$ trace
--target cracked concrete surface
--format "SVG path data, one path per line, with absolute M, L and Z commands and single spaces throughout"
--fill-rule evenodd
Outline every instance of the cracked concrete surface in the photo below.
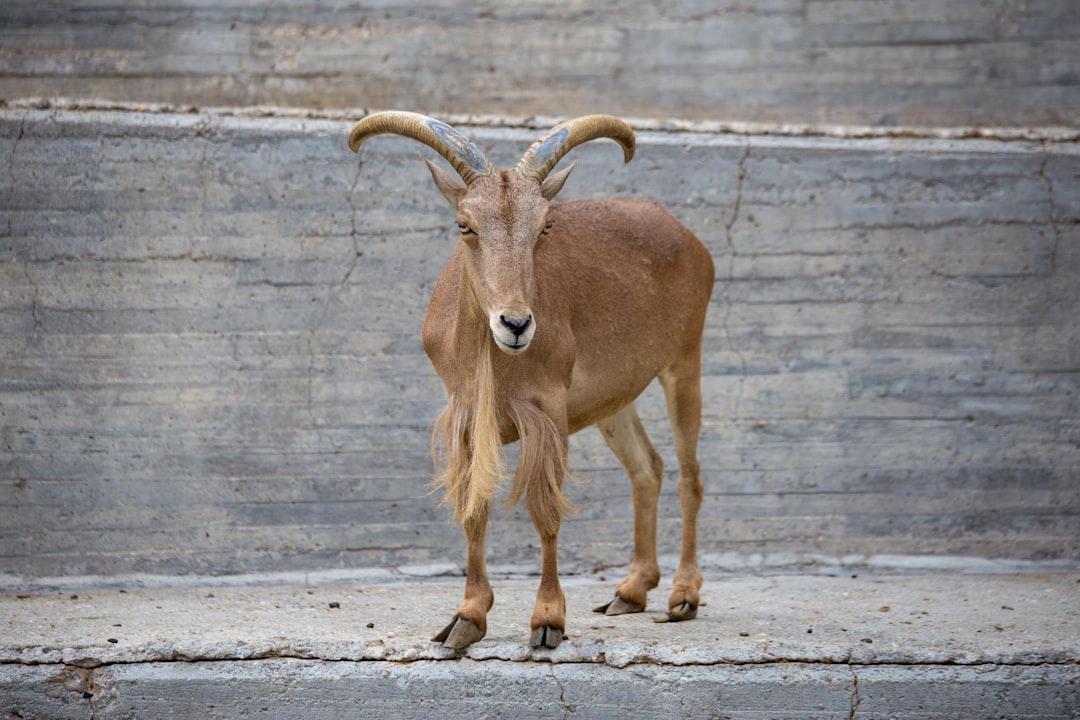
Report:
M 1045 155 L 1037 173 L 1046 187 L 1049 210 L 1047 216 L 1047 224 L 1053 235 L 1053 243 L 1050 255 L 1051 267 L 1057 262 L 1058 252 L 1062 234 L 1060 224 L 1058 203 L 1055 197 L 1055 191 L 1053 179 L 1047 173 L 1047 165 L 1051 162 L 1052 154 L 1044 147 L 1047 143 L 1043 142 Z
M 527 646 L 529 615 L 537 578 L 510 577 L 497 580 L 488 637 L 459 654 L 428 640 L 455 608 L 463 580 L 438 577 L 417 580 L 395 572 L 351 582 L 339 576 L 334 584 L 254 584 L 204 585 L 120 589 L 27 587 L 0 597 L 0 684 L 7 699 L 0 713 L 65 717 L 153 716 L 168 711 L 188 716 L 240 713 L 271 717 L 282 704 L 314 717 L 332 717 L 346 706 L 369 713 L 396 707 L 402 693 L 412 699 L 410 717 L 427 717 L 447 708 L 482 712 L 485 717 L 610 717 L 615 708 L 642 707 L 645 718 L 673 711 L 685 717 L 732 716 L 772 711 L 782 716 L 863 717 L 913 717 L 924 711 L 969 718 L 991 709 L 1008 717 L 1071 717 L 1080 709 L 1080 574 L 797 574 L 715 577 L 705 583 L 700 618 L 687 624 L 653 623 L 658 606 L 642 614 L 610 618 L 589 610 L 608 596 L 617 577 L 567 577 L 568 637 L 555 651 Z
M 607 147 L 583 155 L 574 179 L 584 192 L 663 197 L 729 266 L 711 317 L 711 395 L 702 460 L 714 473 L 702 518 L 707 605 L 694 623 L 656 626 L 648 615 L 607 620 L 588 609 L 609 598 L 629 535 L 625 479 L 607 454 L 579 447 L 578 515 L 566 521 L 561 547 L 570 609 L 569 639 L 553 653 L 526 646 L 535 578 L 507 577 L 498 582 L 490 636 L 459 657 L 427 640 L 456 608 L 462 581 L 357 571 L 229 581 L 207 575 L 329 567 L 382 567 L 461 560 L 458 537 L 428 499 L 428 423 L 442 396 L 415 339 L 450 221 L 410 148 L 379 144 L 363 172 L 344 146 L 346 114 L 156 109 L 4 105 L 11 159 L 4 319 L 0 446 L 8 476 L 1 578 L 64 576 L 60 582 L 27 582 L 0 601 L 0 716 L 83 717 L 350 715 L 480 715 L 492 717 L 611 717 L 633 700 L 643 716 L 1077 716 L 1076 575 L 958 575 L 953 573 L 769 575 L 774 567 L 896 553 L 938 561 L 944 556 L 1054 559 L 1067 564 L 1076 557 L 1075 319 L 1076 131 L 807 130 L 641 120 L 641 160 L 629 175 L 612 174 Z M 527 573 L 535 561 L 531 522 L 512 516 L 495 525 L 491 565 Z M 521 150 L 548 119 L 462 118 L 495 154 Z
M 747 163 L 751 154 L 751 140 L 746 138 L 745 149 L 737 165 L 736 196 L 730 211 L 730 216 L 724 223 L 724 237 L 727 255 L 727 267 L 726 280 L 728 287 L 723 290 L 722 297 L 724 308 L 721 323 L 728 348 L 738 360 L 740 380 L 736 386 L 736 393 L 733 404 L 732 422 L 737 423 L 741 421 L 742 396 L 745 389 L 745 380 L 747 364 L 745 355 L 734 340 L 731 328 L 731 318 L 734 306 L 729 289 L 735 280 L 735 263 L 739 253 L 735 245 L 734 228 L 739 219 L 747 171 Z

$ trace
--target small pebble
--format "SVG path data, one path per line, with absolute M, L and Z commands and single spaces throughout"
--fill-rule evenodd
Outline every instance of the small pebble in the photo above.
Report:
M 329 608 L 334 609 L 339 609 L 340 607 L 340 603 L 336 601 L 329 603 Z
M 367 628 L 372 629 L 376 626 L 375 625 L 373 622 L 369 622 L 366 626 Z
M 110 638 L 106 641 L 112 644 L 116 644 L 119 642 L 118 639 L 114 638 Z
M 748 632 L 743 631 L 739 633 L 740 637 L 749 637 L 750 633 Z
M 873 639 L 869 638 L 862 638 L 861 642 L 869 644 L 873 644 Z

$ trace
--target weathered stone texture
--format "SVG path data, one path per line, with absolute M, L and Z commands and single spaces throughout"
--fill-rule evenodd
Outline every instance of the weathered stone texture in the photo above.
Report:
M 840 720 L 870 718 L 939 718 L 1003 717 L 1034 720 L 1074 718 L 1077 706 L 1076 674 L 1067 666 L 859 666 L 788 663 L 670 667 L 643 665 L 627 671 L 600 665 L 575 666 L 486 661 L 386 663 L 359 663 L 270 659 L 242 662 L 163 663 L 120 665 L 89 671 L 57 665 L 0 667 L 0 687 L 8 691 L 4 701 L 14 717 L 26 711 L 37 717 L 79 720 L 89 717 L 158 717 L 172 714 L 213 718 L 232 717 L 273 718 L 293 712 L 317 720 L 361 714 L 438 720 L 447 714 L 535 720 L 569 717 L 604 720 L 632 709 L 634 717 L 653 719 L 672 717 L 752 719 L 763 717 L 808 717 Z
M 0 10 L 0 97 L 60 96 L 204 106 L 265 105 L 337 108 L 407 108 L 433 112 L 564 116 L 601 111 L 627 116 L 872 125 L 1075 125 L 1080 108 L 1080 6 L 1070 0 L 903 0 L 847 0 L 685 1 L 674 3 L 493 0 L 465 3 L 450 0 L 284 3 L 243 0 L 137 0 L 75 4 L 58 0 L 8 0 Z
M 453 242 L 453 219 L 406 139 L 379 138 L 356 159 L 345 146 L 347 122 L 211 115 L 7 110 L 0 117 L 0 569 L 15 574 L 206 573 L 464 561 L 463 542 L 430 490 L 429 427 L 444 394 L 420 347 L 419 332 L 428 295 Z M 1043 560 L 1080 558 L 1080 411 L 1080 284 L 1080 152 L 1074 143 L 810 138 L 641 132 L 638 158 L 624 168 L 614 147 L 598 142 L 574 151 L 579 164 L 564 195 L 654 196 L 670 207 L 711 249 L 719 270 L 705 341 L 702 546 L 707 564 L 778 553 L 792 560 L 928 553 Z M 563 569 L 581 571 L 628 561 L 632 520 L 627 482 L 597 433 L 587 430 L 572 441 L 572 464 L 581 481 L 568 491 L 579 512 L 564 523 Z M 490 555 L 495 567 L 533 569 L 538 559 L 528 518 L 517 512 L 494 524 Z M 497 164 L 510 164 L 540 131 L 486 126 L 469 131 Z M 660 393 L 653 387 L 641 398 L 641 412 L 672 473 L 675 467 Z M 675 482 L 668 482 L 662 500 L 661 553 L 675 553 L 678 533 Z

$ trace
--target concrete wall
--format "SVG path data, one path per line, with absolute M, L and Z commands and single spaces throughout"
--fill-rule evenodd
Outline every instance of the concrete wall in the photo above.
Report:
M 563 116 L 602 111 L 623 116 L 884 125 L 1074 125 L 1080 112 L 1080 5 L 1072 0 L 682 0 L 675 2 L 452 0 L 322 0 L 318 3 L 270 3 L 258 0 L 131 0 L 73 3 L 60 0 L 7 0 L 0 9 L 0 98 L 60 96 L 205 106 L 271 105 L 335 108 L 400 108 L 441 112 Z
M 8 106 L 0 115 L 0 572 L 26 575 L 229 572 L 463 562 L 463 541 L 427 489 L 429 425 L 442 402 L 442 389 L 420 348 L 419 331 L 428 295 L 453 241 L 453 219 L 407 140 L 383 137 L 365 147 L 360 163 L 345 147 L 348 122 L 198 113 L 80 112 Z M 707 566 L 722 567 L 769 555 L 783 559 L 925 553 L 1021 559 L 1080 559 L 1080 283 L 1080 149 L 1074 142 L 759 136 L 660 131 L 640 133 L 639 156 L 627 167 L 608 142 L 583 146 L 565 195 L 649 196 L 662 200 L 709 245 L 719 274 L 706 333 L 705 421 L 701 452 L 707 491 L 701 531 Z M 572 463 L 582 482 L 569 491 L 580 512 L 566 522 L 562 545 L 565 570 L 589 571 L 629 559 L 631 512 L 626 481 L 595 431 L 572 440 Z M 497 568 L 532 568 L 538 561 L 530 523 L 519 512 L 495 523 L 489 555 Z M 540 130 L 493 126 L 469 130 L 498 165 L 512 162 Z M 653 387 L 641 401 L 642 416 L 672 469 L 674 465 L 660 395 Z M 661 552 L 676 553 L 678 505 L 670 475 L 662 502 Z

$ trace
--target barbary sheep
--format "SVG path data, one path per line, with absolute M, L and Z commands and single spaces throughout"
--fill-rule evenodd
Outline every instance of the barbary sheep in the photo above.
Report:
M 634 549 L 629 575 L 616 586 L 614 600 L 596 610 L 610 615 L 644 611 L 648 593 L 661 579 L 656 550 L 658 500 L 662 477 L 662 460 L 645 433 L 633 402 L 652 380 L 658 377 L 666 397 L 680 473 L 678 484 L 682 514 L 682 549 L 666 620 L 689 620 L 696 616 L 702 579 L 696 562 L 697 515 L 704 495 L 696 452 L 701 420 L 700 372 L 703 329 L 714 280 L 714 265 L 706 247 L 662 206 L 649 200 L 599 199 L 552 203 L 574 167 L 550 174 L 571 148 L 593 139 L 609 138 L 621 145 L 628 163 L 636 150 L 632 127 L 611 116 L 586 116 L 561 123 L 537 140 L 511 170 L 498 170 L 464 134 L 437 119 L 406 112 L 382 112 L 363 118 L 351 131 L 348 143 L 354 152 L 371 136 L 387 133 L 413 138 L 435 150 L 450 163 L 465 185 L 425 157 L 433 182 L 455 211 L 459 240 L 433 291 L 422 331 L 422 345 L 446 387 L 447 403 L 436 422 L 433 441 L 440 470 L 436 480 L 467 536 L 467 569 L 464 598 L 450 624 L 432 639 L 459 650 L 484 637 L 494 597 L 486 571 L 485 538 L 490 506 L 502 479 L 501 446 L 520 440 L 519 462 L 506 499 L 511 507 L 522 497 L 541 540 L 541 578 L 531 621 L 531 645 L 553 648 L 564 638 L 565 602 L 557 570 L 557 541 L 563 514 L 570 508 L 563 493 L 569 435 L 595 424 L 629 476 L 634 509 Z

